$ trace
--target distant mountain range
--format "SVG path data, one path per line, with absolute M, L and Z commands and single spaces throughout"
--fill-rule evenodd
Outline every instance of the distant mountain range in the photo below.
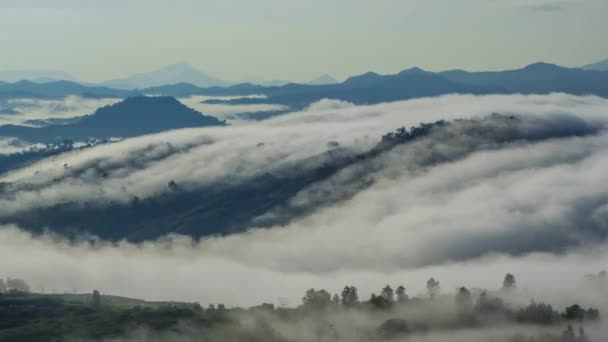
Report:
M 341 83 L 337 84 L 315 86 L 291 84 L 280 87 L 268 87 L 254 90 L 259 94 L 265 95 L 267 98 L 241 98 L 226 100 L 208 100 L 209 103 L 236 104 L 254 104 L 267 103 L 284 105 L 294 109 L 302 108 L 313 102 L 326 98 L 338 99 L 358 104 L 370 104 L 453 93 L 484 94 L 546 94 L 554 92 L 561 92 L 580 95 L 594 95 L 608 97 L 608 73 L 602 71 L 584 70 L 576 68 L 566 68 L 546 63 L 536 63 L 520 69 L 494 72 L 472 72 L 456 70 L 434 73 L 415 68 L 409 69 L 393 75 L 382 75 L 370 73 L 352 77 Z M 233 89 L 226 89 L 226 95 L 236 95 Z
M 608 71 L 608 59 L 595 63 L 583 66 L 582 69 L 589 70 Z
M 100 85 L 114 88 L 131 90 L 183 82 L 192 84 L 200 87 L 223 86 L 229 85 L 228 83 L 209 75 L 186 63 L 177 63 L 153 71 L 132 75 L 128 77 L 119 79 L 111 80 L 100 83 Z
M 220 86 L 225 87 L 236 83 L 222 80 L 208 74 L 187 63 L 182 62 L 169 65 L 152 71 L 135 74 L 122 78 L 95 83 L 77 81 L 73 76 L 66 72 L 57 70 L 34 69 L 30 70 L 0 71 L 0 82 L 14 83 L 21 81 L 28 81 L 34 83 L 48 83 L 60 81 L 71 81 L 88 86 L 99 86 L 124 90 L 133 90 L 182 83 L 188 83 L 200 87 L 213 87 Z M 334 78 L 327 74 L 324 74 L 304 84 L 317 85 L 339 83 Z M 250 81 L 250 83 L 263 86 L 281 86 L 295 82 L 286 80 L 272 80 L 268 81 L 260 80 Z
M 9 82 L 16 82 L 24 80 L 28 80 L 32 82 L 43 83 L 55 81 L 64 80 L 74 81 L 75 79 L 69 74 L 65 72 L 57 70 L 32 69 L 30 70 L 2 71 L 0 71 L 0 81 Z
M 84 97 L 103 98 L 122 98 L 135 95 L 137 93 L 130 91 L 98 86 L 87 86 L 71 81 L 55 81 L 44 83 L 39 83 L 31 81 L 19 81 L 14 83 L 0 82 L 0 100 L 4 99 L 21 98 L 32 98 L 45 99 L 60 98 L 71 95 L 75 95 Z
M 438 74 L 449 80 L 469 85 L 492 85 L 504 88 L 508 93 L 543 94 L 554 92 L 562 92 L 581 95 L 590 94 L 602 96 L 608 96 L 608 73 L 584 70 L 576 68 L 566 68 L 546 63 L 536 63 L 521 69 L 495 72 L 468 72 L 459 70 L 442 72 Z
M 339 83 L 338 81 L 328 74 L 324 74 L 320 76 L 307 82 L 301 83 L 299 84 L 316 85 L 322 85 Z M 259 80 L 253 80 L 247 83 L 269 87 L 276 86 L 283 86 L 292 83 L 299 83 L 291 81 L 283 80 L 273 80 L 269 81 Z
M 213 116 L 207 116 L 184 105 L 173 97 L 154 97 L 138 96 L 129 98 L 123 101 L 113 105 L 100 108 L 94 113 L 68 123 L 54 124 L 42 127 L 33 127 L 13 125 L 0 126 L 0 136 L 15 137 L 26 141 L 46 143 L 65 139 L 78 141 L 92 138 L 103 139 L 115 137 L 129 137 L 188 127 L 219 126 L 226 124 Z
M 100 87 L 113 88 L 119 90 L 136 90 L 177 84 L 186 83 L 202 88 L 219 87 L 226 87 L 240 83 L 224 81 L 208 74 L 187 63 L 179 62 L 152 71 L 135 74 L 122 78 L 96 83 L 79 82 L 68 73 L 58 70 L 33 69 L 29 70 L 5 71 L 0 71 L 0 82 L 13 83 L 21 81 L 28 81 L 32 83 L 51 83 L 59 81 L 70 81 L 90 87 Z M 296 82 L 285 80 L 251 80 L 244 83 L 267 87 L 280 87 L 290 84 L 315 85 L 327 85 L 340 83 L 329 74 L 324 74 L 307 82 Z M 580 67 L 579 69 L 599 71 L 608 71 L 608 59 L 602 61 Z M 453 71 L 439 72 L 439 74 L 453 76 Z M 551 65 L 544 63 L 536 63 L 538 64 Z
M 575 68 L 568 68 L 546 63 L 535 63 L 520 69 L 503 71 L 477 72 L 454 70 L 435 73 L 416 68 L 409 69 L 393 75 L 382 75 L 371 72 L 349 78 L 345 82 L 325 84 L 336 80 L 328 76 L 323 76 L 313 81 L 316 85 L 291 83 L 280 86 L 265 86 L 246 83 L 227 86 L 202 87 L 186 82 L 168 84 L 145 88 L 136 91 L 96 86 L 87 86 L 72 82 L 64 81 L 41 84 L 27 81 L 12 83 L 0 83 L 0 99 L 20 97 L 47 98 L 75 95 L 90 97 L 129 97 L 139 94 L 149 94 L 182 97 L 197 95 L 239 97 L 234 99 L 210 99 L 208 103 L 233 105 L 238 104 L 275 104 L 287 107 L 291 110 L 298 110 L 324 98 L 338 99 L 356 104 L 371 104 L 454 93 L 481 94 L 547 94 L 553 92 L 561 92 L 580 95 L 592 95 L 608 97 L 608 72 Z M 262 113 L 260 119 L 283 113 L 283 110 L 270 113 Z M 177 64 L 174 70 L 189 70 L 182 64 Z M 247 95 L 264 95 L 264 97 L 243 97 Z

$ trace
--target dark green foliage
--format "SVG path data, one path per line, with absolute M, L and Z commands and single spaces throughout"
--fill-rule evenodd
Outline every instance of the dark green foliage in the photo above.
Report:
M 551 305 L 543 303 L 537 303 L 533 300 L 527 307 L 520 309 L 516 316 L 517 321 L 523 323 L 527 323 L 545 325 L 553 324 L 559 320 L 559 314 L 555 311 Z
M 304 307 L 312 309 L 323 309 L 328 307 L 331 303 L 331 296 L 328 292 L 324 290 L 320 290 L 310 289 L 306 293 L 302 300 Z
M 406 290 L 404 286 L 399 286 L 396 290 L 395 295 L 396 293 L 397 298 L 397 302 L 402 303 L 406 302 L 408 299 L 408 295 L 406 294 Z
M 428 135 L 434 130 L 448 125 L 448 122 L 441 120 L 433 123 L 423 123 L 416 127 L 412 127 L 409 130 L 404 127 L 399 128 L 395 132 L 391 132 L 383 136 L 381 140 L 381 145 L 388 145 L 390 146 L 402 143 L 406 143 L 414 140 Z
M 353 307 L 359 304 L 359 297 L 357 292 L 357 288 L 353 286 L 346 286 L 343 290 L 341 296 L 341 302 L 343 306 L 348 307 Z
M 271 304 L 264 304 L 247 309 L 227 308 L 223 304 L 211 305 L 205 310 L 197 303 L 155 303 L 102 295 L 97 291 L 87 295 L 63 295 L 9 294 L 0 295 L 0 342 L 9 341 L 37 342 L 42 341 L 91 341 L 126 337 L 139 330 L 163 340 L 173 340 L 170 336 L 187 336 L 202 340 L 216 341 L 219 335 L 227 341 L 300 341 L 284 329 L 285 325 L 295 327 L 306 327 L 308 335 L 319 341 L 338 341 L 344 328 L 360 330 L 371 341 L 400 338 L 436 331 L 490 327 L 494 324 L 515 323 L 561 326 L 566 320 L 578 320 L 582 314 L 585 318 L 575 323 L 582 324 L 586 321 L 589 310 L 584 310 L 577 305 L 567 308 L 562 317 L 553 311 L 550 305 L 532 303 L 515 316 L 485 294 L 481 295 L 475 308 L 471 310 L 471 292 L 463 286 L 457 293 L 457 303 L 459 307 L 468 309 L 447 316 L 442 305 L 437 305 L 445 298 L 411 300 L 406 303 L 392 303 L 382 296 L 373 296 L 368 302 L 354 306 L 337 305 L 336 301 L 332 302 L 329 293 L 324 290 L 309 289 L 303 298 L 303 305 L 297 308 L 276 308 Z M 562 342 L 576 334 L 576 342 L 589 342 L 581 326 L 577 335 L 571 327 L 561 335 L 544 334 L 533 341 Z M 367 322 L 353 322 L 351 327 L 337 326 L 332 320 L 345 314 L 349 317 L 361 317 L 378 323 L 370 327 Z M 403 311 L 427 313 L 426 320 L 403 319 Z M 353 287 L 346 286 L 344 293 L 347 302 L 352 300 Z M 502 321 L 486 320 L 488 312 L 502 316 Z M 525 335 L 513 335 L 512 342 L 529 341 Z
M 372 294 L 370 299 L 368 303 L 369 306 L 374 309 L 385 310 L 392 308 L 393 304 L 394 303 L 390 301 L 386 298 L 381 295 L 382 296 L 377 296 L 374 294 Z
M 567 309 L 562 313 L 562 317 L 567 320 L 576 321 L 594 321 L 599 319 L 599 310 L 592 308 L 586 310 L 577 304 L 565 308 Z
M 394 292 L 392 288 L 388 285 L 382 289 L 380 296 L 384 298 L 386 301 L 390 303 L 394 302 Z
M 503 290 L 508 291 L 514 291 L 516 288 L 517 287 L 515 278 L 513 274 L 509 273 L 507 274 L 506 274 L 504 279 L 503 282 Z
M 231 322 L 225 315 L 220 312 L 214 314 L 198 311 L 191 305 L 178 305 L 166 304 L 139 306 L 100 306 L 94 303 L 66 301 L 59 296 L 47 295 L 23 295 L 0 295 L 0 341 L 21 341 L 25 342 L 34 341 L 63 341 L 67 338 L 82 339 L 98 339 L 124 336 L 137 327 L 144 327 L 152 331 L 168 331 L 178 327 L 180 322 L 189 321 L 200 326 L 209 325 L 211 321 L 215 324 L 223 324 Z M 100 296 L 100 303 L 105 298 Z

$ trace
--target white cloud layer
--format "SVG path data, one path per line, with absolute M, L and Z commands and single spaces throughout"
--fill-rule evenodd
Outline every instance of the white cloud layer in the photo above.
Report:
M 122 100 L 115 98 L 104 98 L 98 99 L 88 98 L 84 98 L 77 96 L 68 96 L 62 99 L 54 99 L 50 100 L 38 99 L 18 99 L 0 100 L 0 109 L 11 109 L 18 113 L 12 114 L 0 114 L 0 125 L 13 124 L 23 124 L 25 121 L 32 120 L 54 118 L 68 118 L 90 114 L 100 107 L 113 104 Z
M 373 185 L 350 199 L 324 208 L 281 227 L 254 229 L 227 237 L 202 239 L 198 244 L 183 238 L 140 244 L 71 244 L 48 236 L 34 238 L 15 229 L 0 230 L 0 275 L 28 278 L 34 285 L 43 284 L 47 290 L 77 288 L 86 292 L 98 287 L 103 292 L 155 299 L 176 299 L 248 305 L 284 297 L 294 304 L 306 288 L 323 286 L 334 293 L 347 284 L 357 284 L 366 296 L 387 283 L 407 285 L 411 295 L 421 291 L 425 280 L 432 276 L 439 278 L 447 292 L 460 285 L 497 288 L 505 272 L 515 272 L 528 296 L 563 303 L 573 300 L 593 304 L 594 298 L 578 290 L 583 274 L 600 271 L 608 261 L 608 248 L 596 239 L 605 234 L 608 221 L 608 152 L 608 135 L 602 130 L 598 134 L 581 137 L 552 139 L 534 143 L 508 143 L 465 154 L 451 162 L 410 169 L 428 151 L 459 154 L 470 141 L 457 135 L 451 140 L 425 141 L 402 146 L 376 160 Z M 323 106 L 247 126 L 180 130 L 126 140 L 56 157 L 8 174 L 4 181 L 13 183 L 14 197 L 0 199 L 0 216 L 69 201 L 127 200 L 135 195 L 145 197 L 158 193 L 171 179 L 193 186 L 226 179 L 236 183 L 254 174 L 281 170 L 327 150 L 327 141 L 338 141 L 342 147 L 364 150 L 374 145 L 382 135 L 399 127 L 443 119 L 482 117 L 495 112 L 520 115 L 533 133 L 535 122 L 550 125 L 571 124 L 574 117 L 603 129 L 608 99 L 557 94 L 545 96 L 448 96 L 364 107 Z M 314 185 L 338 190 L 353 170 L 349 168 L 326 183 Z M 296 205 L 314 196 L 314 187 L 300 193 L 290 204 Z M 98 167 L 109 171 L 108 177 L 98 177 Z

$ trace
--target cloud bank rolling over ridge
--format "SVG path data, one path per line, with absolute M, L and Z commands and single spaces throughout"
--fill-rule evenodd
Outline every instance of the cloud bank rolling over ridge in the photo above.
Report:
M 135 196 L 145 198 L 163 192 L 171 179 L 186 188 L 219 182 L 240 183 L 257 174 L 289 172 L 293 168 L 316 167 L 305 162 L 327 151 L 330 140 L 338 143 L 341 149 L 357 152 L 373 148 L 384 134 L 396 129 L 444 119 L 483 118 L 493 113 L 512 114 L 521 120 L 517 133 L 526 137 L 539 136 L 535 141 L 485 139 L 483 133 L 460 135 L 461 126 L 399 146 L 370 161 L 346 167 L 338 173 L 301 191 L 286 204 L 295 208 L 318 200 L 319 196 L 347 190 L 362 168 L 374 182 L 345 198 L 268 229 L 256 229 L 223 237 L 208 237 L 196 242 L 182 236 L 136 244 L 124 242 L 71 243 L 53 235 L 31 236 L 13 227 L 0 230 L 0 249 L 7 257 L 0 256 L 0 268 L 51 289 L 99 287 L 103 291 L 150 298 L 195 300 L 246 306 L 287 296 L 293 304 L 306 287 L 326 287 L 335 292 L 347 283 L 356 283 L 366 293 L 390 281 L 402 283 L 418 292 L 429 275 L 439 277 L 449 289 L 465 283 L 480 287 L 490 287 L 508 271 L 519 272 L 519 279 L 533 291 L 539 284 L 560 283 L 548 296 L 574 289 L 581 275 L 600 270 L 608 259 L 608 249 L 603 242 L 608 228 L 607 154 L 608 136 L 605 132 L 607 99 L 554 94 L 546 96 L 448 96 L 356 108 L 344 103 L 325 103 L 305 111 L 246 126 L 181 130 L 146 136 L 55 157 L 5 175 L 0 215 L 4 217 L 70 201 L 102 204 L 109 201 L 128 202 Z M 54 265 L 52 271 L 45 271 L 38 259 Z M 425 162 L 436 156 L 443 156 L 440 163 Z M 573 273 L 571 281 L 564 281 L 564 271 Z M 248 282 L 248 291 L 239 292 L 240 284 Z M 581 128 L 580 134 L 558 134 Z M 586 297 L 575 290 L 570 296 Z

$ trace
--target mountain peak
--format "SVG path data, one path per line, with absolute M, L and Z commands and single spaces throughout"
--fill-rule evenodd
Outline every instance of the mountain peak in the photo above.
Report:
M 174 129 L 213 126 L 222 126 L 226 124 L 212 116 L 205 115 L 185 105 L 173 97 L 167 96 L 152 97 L 148 96 L 134 96 L 117 103 L 99 108 L 92 114 L 77 118 L 73 123 L 58 125 L 52 125 L 38 128 L 10 125 L 0 126 L 0 135 L 13 137 L 32 142 L 49 142 L 64 139 L 68 139 L 77 141 L 92 138 L 130 137 L 161 132 Z
M 400 72 L 399 73 L 398 75 L 417 74 L 421 74 L 426 73 L 428 72 L 418 67 L 411 67 L 413 68 L 406 69 Z
M 179 83 L 189 83 L 199 87 L 222 86 L 228 85 L 227 83 L 201 71 L 189 63 L 183 62 L 177 62 L 152 71 L 132 75 L 125 78 L 103 82 L 104 85 L 116 88 L 125 89 L 139 89 Z
M 599 62 L 586 65 L 580 68 L 587 70 L 604 71 L 608 71 L 608 59 L 606 59 L 604 60 Z
M 373 72 L 368 72 L 363 74 L 355 76 L 350 77 L 344 82 L 347 83 L 353 83 L 368 82 L 380 79 L 382 76 L 377 73 Z
M 563 68 L 557 65 L 549 63 L 542 62 L 539 62 L 528 65 L 521 70 L 534 71 L 554 71 L 563 69 Z
M 308 84 L 313 85 L 320 85 L 335 84 L 339 82 L 331 76 L 327 74 L 324 74 L 308 82 Z

